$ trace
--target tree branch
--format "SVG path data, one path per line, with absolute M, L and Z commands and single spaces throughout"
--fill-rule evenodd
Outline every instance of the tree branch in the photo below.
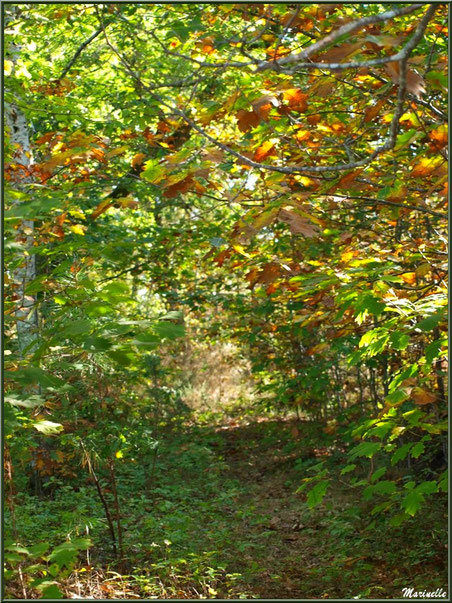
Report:
M 384 144 L 378 147 L 369 155 L 362 159 L 332 166 L 278 166 L 259 163 L 247 157 L 210 135 L 182 110 L 174 106 L 155 93 L 151 87 L 143 83 L 139 75 L 135 73 L 127 61 L 111 43 L 101 24 L 107 44 L 116 55 L 127 71 L 151 97 L 174 114 L 180 117 L 204 138 L 227 153 L 235 157 L 245 164 L 258 169 L 288 174 L 297 174 L 301 173 L 310 174 L 349 170 L 364 166 L 370 163 L 383 152 L 392 150 L 395 145 L 398 130 L 399 120 L 403 112 L 403 107 L 406 89 L 406 66 L 409 55 L 420 40 L 430 19 L 437 8 L 432 4 L 418 25 L 414 34 L 401 52 L 400 68 L 398 100 L 396 110 L 390 125 L 388 138 Z M 353 22 L 357 28 L 375 22 L 411 12 L 418 9 L 418 4 L 403 8 Z M 376 17 L 380 17 L 375 21 L 365 21 Z M 343 29 L 339 28 L 336 33 Z
M 57 81 L 62 80 L 72 67 L 75 63 L 82 52 L 89 44 L 103 32 L 104 27 L 108 25 L 108 21 L 100 27 L 85 41 L 81 44 L 77 50 L 72 58 L 63 70 L 61 74 L 57 79 Z
M 346 24 L 333 31 L 325 37 L 311 45 L 300 53 L 289 55 L 273 61 L 266 61 L 259 64 L 258 71 L 262 71 L 266 69 L 272 69 L 277 70 L 283 65 L 297 63 L 304 61 L 341 37 L 369 25 L 392 19 L 398 16 L 409 14 L 420 9 L 423 5 L 414 4 L 409 6 L 391 10 L 378 14 L 356 20 Z M 307 67 L 313 63 L 306 63 Z M 325 63 L 320 65 L 325 68 Z
M 425 207 L 419 206 L 408 205 L 390 201 L 388 200 L 381 200 L 363 196 L 347 195 L 341 195 L 333 193 L 332 194 L 324 193 L 325 194 L 320 193 L 320 196 L 327 196 L 340 197 L 344 200 L 362 200 L 367 202 L 363 205 L 385 205 L 392 206 L 404 209 L 408 209 L 431 215 L 437 217 L 444 219 L 448 219 L 448 215 L 445 213 L 435 211 Z

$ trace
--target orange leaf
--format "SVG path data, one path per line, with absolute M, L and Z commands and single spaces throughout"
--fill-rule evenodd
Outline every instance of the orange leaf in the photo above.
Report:
M 434 141 L 437 148 L 441 148 L 447 145 L 448 141 L 448 124 L 443 124 L 429 133 L 429 138 Z
M 55 134 L 55 132 L 51 131 L 53 132 L 47 132 L 47 133 L 43 135 L 35 141 L 35 144 L 40 145 L 41 145 L 48 142 L 52 139 Z
M 271 155 L 277 155 L 274 148 L 274 144 L 270 141 L 266 141 L 256 149 L 254 156 L 254 160 L 259 162 Z
M 210 54 L 214 52 L 214 39 L 212 36 L 208 36 L 207 38 L 201 39 L 197 46 L 200 51 L 206 54 Z
M 101 201 L 95 209 L 90 215 L 90 219 L 93 220 L 100 216 L 103 213 L 113 206 L 113 202 L 108 199 L 104 199 L 106 200 Z
M 90 151 L 91 158 L 92 157 L 93 157 L 99 161 L 105 163 L 106 161 L 105 156 L 105 152 L 101 149 L 95 148 Z
M 138 153 L 132 158 L 132 162 L 131 163 L 132 167 L 136 167 L 141 166 L 146 156 L 144 153 Z
M 308 95 L 303 93 L 300 88 L 291 88 L 283 91 L 283 99 L 288 101 L 288 106 L 293 110 L 300 112 L 306 111 L 307 107 L 307 101 Z
M 414 272 L 407 272 L 405 273 L 400 275 L 403 281 L 408 284 L 411 285 L 417 284 L 416 283 L 416 273 Z
M 303 141 L 309 140 L 311 137 L 311 132 L 308 130 L 298 129 L 300 130 L 297 130 L 294 136 L 296 140 L 300 142 Z

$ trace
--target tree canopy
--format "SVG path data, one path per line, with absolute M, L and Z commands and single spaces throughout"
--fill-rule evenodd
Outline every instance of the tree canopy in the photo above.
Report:
M 196 345 L 209 349 L 225 342 L 234 346 L 234 362 L 249 365 L 256 408 L 264 414 L 280 413 L 321 424 L 320 436 L 340 455 L 340 477 L 371 505 L 370 517 L 395 530 L 430 505 L 442 505 L 446 488 L 447 301 L 447 81 L 447 4 L 299 3 L 196 4 L 122 3 L 41 4 L 14 2 L 3 6 L 5 50 L 5 315 L 6 379 L 5 436 L 11 520 L 14 524 L 15 499 L 28 489 L 31 474 L 37 491 L 51 478 L 61 487 L 74 479 L 80 462 L 100 496 L 118 557 L 125 557 L 120 521 L 121 478 L 115 468 L 155 454 L 147 435 L 173 419 L 184 405 L 179 383 L 194 378 L 187 367 Z M 326 454 L 312 471 L 299 471 L 299 491 L 309 509 L 321 505 L 336 482 Z M 58 571 L 73 569 L 77 553 L 90 545 L 81 537 L 48 552 L 35 553 Z M 18 571 L 20 525 L 9 534 L 10 576 L 27 595 L 29 584 Z M 62 596 L 55 583 L 39 575 L 34 586 L 45 596 Z M 106 496 L 102 479 L 110 480 Z

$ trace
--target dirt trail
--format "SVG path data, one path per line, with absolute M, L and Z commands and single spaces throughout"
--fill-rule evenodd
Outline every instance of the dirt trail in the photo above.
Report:
M 316 563 L 315 549 L 318 542 L 316 531 L 319 527 L 314 517 L 307 518 L 302 495 L 294 493 L 300 482 L 299 473 L 294 468 L 295 460 L 304 456 L 316 458 L 313 451 L 298 442 L 295 451 L 286 451 L 300 434 L 300 427 L 285 421 L 263 421 L 244 425 L 225 425 L 217 430 L 224 440 L 226 457 L 230 475 L 244 484 L 252 485 L 251 502 L 249 492 L 237 501 L 237 508 L 248 506 L 254 507 L 254 517 L 242 521 L 240 539 L 247 539 L 250 543 L 265 539 L 266 544 L 258 559 L 244 558 L 242 562 L 258 562 L 259 569 L 251 584 L 254 596 L 267 599 L 285 599 L 318 598 L 315 594 L 309 595 L 306 591 L 306 574 Z

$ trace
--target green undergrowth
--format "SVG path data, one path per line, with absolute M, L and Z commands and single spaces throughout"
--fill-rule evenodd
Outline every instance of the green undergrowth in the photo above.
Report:
M 447 584 L 444 566 L 446 535 L 442 532 L 445 510 L 426 506 L 422 522 L 414 519 L 391 529 L 369 514 L 373 505 L 359 499 L 347 476 L 340 476 L 344 456 L 333 436 L 325 434 L 319 423 L 246 415 L 238 408 L 233 415 L 213 422 L 210 416 L 159 426 L 152 434 L 158 444 L 143 457 L 119 458 L 115 468 L 123 539 L 123 558 L 115 560 L 105 513 L 95 487 L 86 469 L 79 463 L 77 477 L 65 483 L 49 480 L 41 498 L 24 492 L 16 495 L 16 523 L 21 546 L 46 541 L 53 548 L 61 543 L 62 534 L 68 541 L 88 537 L 93 546 L 78 552 L 77 562 L 67 566 L 71 571 L 58 586 L 67 596 L 75 593 L 102 598 L 311 598 L 323 597 L 363 598 L 398 597 L 405 586 L 434 590 Z M 320 505 L 310 510 L 306 493 L 296 491 L 311 468 L 322 461 L 329 465 L 335 479 Z M 42 567 L 33 570 L 33 561 L 18 553 L 25 576 L 43 579 L 51 563 L 43 554 L 39 562 Z M 99 467 L 100 482 L 113 517 L 113 496 Z M 21 597 L 17 583 L 9 584 L 11 598 Z

